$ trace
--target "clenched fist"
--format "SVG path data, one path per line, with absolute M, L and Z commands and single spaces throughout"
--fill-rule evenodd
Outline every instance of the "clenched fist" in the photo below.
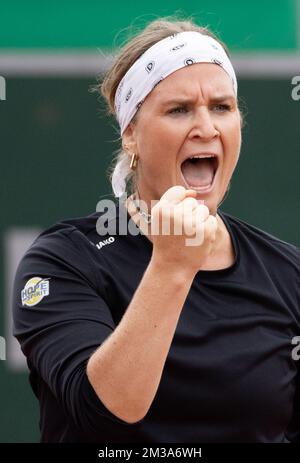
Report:
M 152 209 L 151 214 L 152 218 L 151 223 L 151 237 L 153 244 L 153 256 L 158 257 L 167 263 L 172 263 L 185 267 L 187 266 L 197 272 L 200 268 L 203 261 L 207 258 L 211 251 L 216 235 L 218 224 L 216 217 L 210 215 L 209 210 L 205 205 L 199 203 L 196 198 L 196 191 L 186 189 L 182 186 L 173 186 L 164 193 L 160 200 Z

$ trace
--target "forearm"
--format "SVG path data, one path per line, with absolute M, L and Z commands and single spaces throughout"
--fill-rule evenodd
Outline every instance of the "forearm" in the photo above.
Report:
M 140 420 L 147 412 L 155 396 L 181 311 L 193 279 L 193 275 L 173 266 L 168 266 L 156 259 L 152 259 L 122 319 L 114 331 L 91 357 L 88 363 L 87 372 L 89 379 L 99 398 L 110 411 L 120 418 L 128 422 L 134 422 Z

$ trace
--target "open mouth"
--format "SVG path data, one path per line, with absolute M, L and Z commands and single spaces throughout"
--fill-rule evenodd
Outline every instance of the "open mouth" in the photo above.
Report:
M 187 187 L 195 190 L 199 192 L 208 192 L 213 189 L 217 168 L 218 170 L 218 156 L 211 154 L 202 154 L 200 155 L 194 155 L 182 162 L 181 167 L 181 171 L 183 179 Z

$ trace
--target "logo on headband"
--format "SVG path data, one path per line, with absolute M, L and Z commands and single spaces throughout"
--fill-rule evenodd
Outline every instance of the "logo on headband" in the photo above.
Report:
M 139 101 L 136 106 L 136 110 L 138 110 L 140 108 L 144 101 L 144 99 L 140 101 Z
M 130 98 L 132 95 L 133 90 L 134 89 L 130 88 L 126 96 L 125 101 L 126 102 L 128 102 Z
M 122 81 L 119 85 L 119 86 L 116 93 L 116 100 L 120 100 L 122 89 L 124 85 L 124 81 Z
M 187 43 L 184 43 L 177 45 L 170 49 L 170 51 L 175 51 L 187 45 L 185 44 Z
M 211 61 L 216 64 L 221 65 L 219 66 L 223 66 L 223 62 L 217 59 L 213 58 Z
M 195 59 L 193 58 L 189 58 L 185 59 L 184 63 L 186 66 L 191 65 L 195 63 Z
M 155 82 L 152 87 L 152 90 L 165 78 L 162 76 L 161 75 L 160 79 Z
M 156 62 L 153 61 L 149 62 L 146 66 L 146 68 L 145 68 L 148 73 L 150 73 L 153 69 L 155 65 L 155 63 Z

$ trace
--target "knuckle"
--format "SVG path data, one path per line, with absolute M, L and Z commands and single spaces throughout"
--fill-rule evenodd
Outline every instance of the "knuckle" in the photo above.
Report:
M 213 229 L 214 231 L 215 226 L 214 225 L 214 218 L 211 216 L 210 216 L 205 220 L 204 224 L 205 222 L 205 228 L 207 232 L 208 233 L 210 233 Z
M 203 221 L 206 221 L 210 214 L 208 207 L 202 204 L 198 205 L 197 209 L 199 213 L 199 215 Z
M 182 202 L 183 206 L 187 208 L 194 208 L 198 207 L 198 203 L 196 199 L 191 197 L 189 197 L 185 198 Z

